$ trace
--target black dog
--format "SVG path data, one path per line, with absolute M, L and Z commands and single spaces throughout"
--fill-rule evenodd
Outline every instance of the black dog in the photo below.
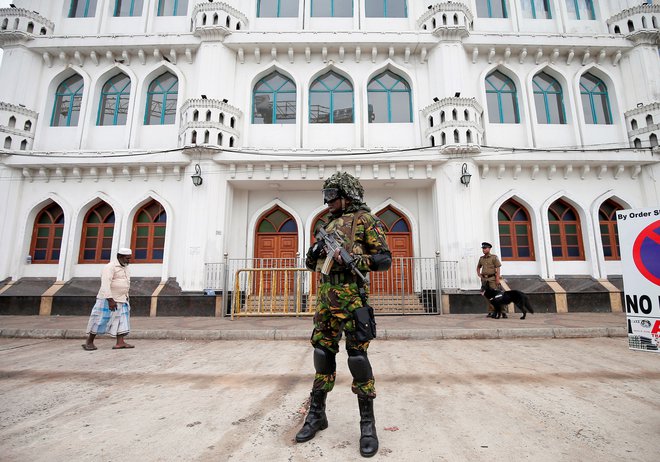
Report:
M 503 291 L 490 288 L 487 284 L 484 284 L 481 291 L 482 295 L 488 299 L 495 309 L 494 318 L 499 319 L 504 313 L 504 309 L 508 304 L 512 303 L 523 313 L 521 319 L 525 319 L 527 312 L 534 313 L 533 309 L 526 294 L 520 291 L 516 290 Z

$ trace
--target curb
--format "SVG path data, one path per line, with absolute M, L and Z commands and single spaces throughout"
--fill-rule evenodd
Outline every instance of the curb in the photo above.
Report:
M 626 327 L 567 327 L 480 329 L 451 328 L 447 329 L 389 329 L 379 332 L 378 340 L 439 340 L 460 339 L 464 340 L 485 339 L 548 338 L 564 339 L 577 338 L 627 337 Z M 130 338 L 135 339 L 160 340 L 164 339 L 177 340 L 201 340 L 206 341 L 229 340 L 309 340 L 310 330 L 306 329 L 285 330 L 271 329 L 253 330 L 136 330 L 130 333 Z M 85 339 L 87 335 L 83 329 L 1 329 L 0 338 L 71 339 Z

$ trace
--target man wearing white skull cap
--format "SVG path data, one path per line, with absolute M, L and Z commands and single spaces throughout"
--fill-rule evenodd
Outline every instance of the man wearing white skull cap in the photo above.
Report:
M 130 286 L 130 275 L 128 267 L 132 253 L 131 248 L 120 248 L 117 252 L 116 259 L 111 260 L 102 270 L 101 279 L 101 286 L 87 326 L 87 340 L 82 346 L 85 351 L 92 351 L 98 349 L 94 344 L 95 335 L 106 333 L 117 339 L 113 349 L 121 349 L 134 348 L 134 346 L 125 342 L 124 338 L 130 331 L 130 309 L 128 293 Z

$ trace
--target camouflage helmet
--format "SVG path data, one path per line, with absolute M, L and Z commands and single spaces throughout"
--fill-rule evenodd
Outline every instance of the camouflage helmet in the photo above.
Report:
M 363 202 L 364 190 L 357 178 L 345 172 L 337 172 L 324 181 L 323 188 L 324 190 L 334 188 L 338 189 L 341 195 L 355 202 Z

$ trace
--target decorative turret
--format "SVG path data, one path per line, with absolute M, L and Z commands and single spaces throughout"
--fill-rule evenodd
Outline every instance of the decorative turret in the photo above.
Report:
M 642 105 L 632 110 L 625 112 L 626 124 L 631 147 L 644 148 L 649 147 L 654 148 L 658 148 L 658 139 L 660 136 L 660 102 L 655 102 L 647 105 Z
M 3 46 L 12 43 L 23 41 L 31 40 L 33 36 L 46 35 L 53 34 L 54 24 L 37 13 L 23 8 L 2 8 L 0 11 L 0 45 Z
M 192 31 L 194 35 L 207 40 L 222 40 L 233 31 L 239 31 L 247 28 L 248 22 L 247 17 L 242 13 L 236 9 L 225 3 L 214 3 L 199 3 L 194 7 L 192 15 Z
M 473 16 L 468 6 L 462 3 L 447 2 L 433 5 L 418 19 L 417 24 L 423 30 L 427 30 L 432 31 L 433 35 L 445 39 L 462 39 L 468 36 L 473 27 Z
M 0 102 L 0 135 L 3 148 L 7 150 L 31 150 L 32 148 L 38 115 L 36 112 L 29 110 L 24 107 Z
M 449 97 L 441 99 L 422 110 L 428 126 L 424 134 L 432 146 L 446 146 L 452 150 L 463 152 L 479 152 L 483 139 L 484 132 L 482 119 L 483 109 L 474 98 Z
M 623 34 L 629 39 L 636 43 L 641 43 L 660 44 L 660 5 L 644 4 L 629 8 L 624 10 L 608 19 L 607 23 L 611 34 Z
M 213 99 L 189 99 L 182 105 L 181 112 L 182 121 L 180 125 L 179 142 L 179 147 L 194 145 L 212 145 L 233 148 L 239 145 L 240 134 L 237 128 L 242 117 L 242 112 L 237 108 L 230 105 L 226 102 Z

